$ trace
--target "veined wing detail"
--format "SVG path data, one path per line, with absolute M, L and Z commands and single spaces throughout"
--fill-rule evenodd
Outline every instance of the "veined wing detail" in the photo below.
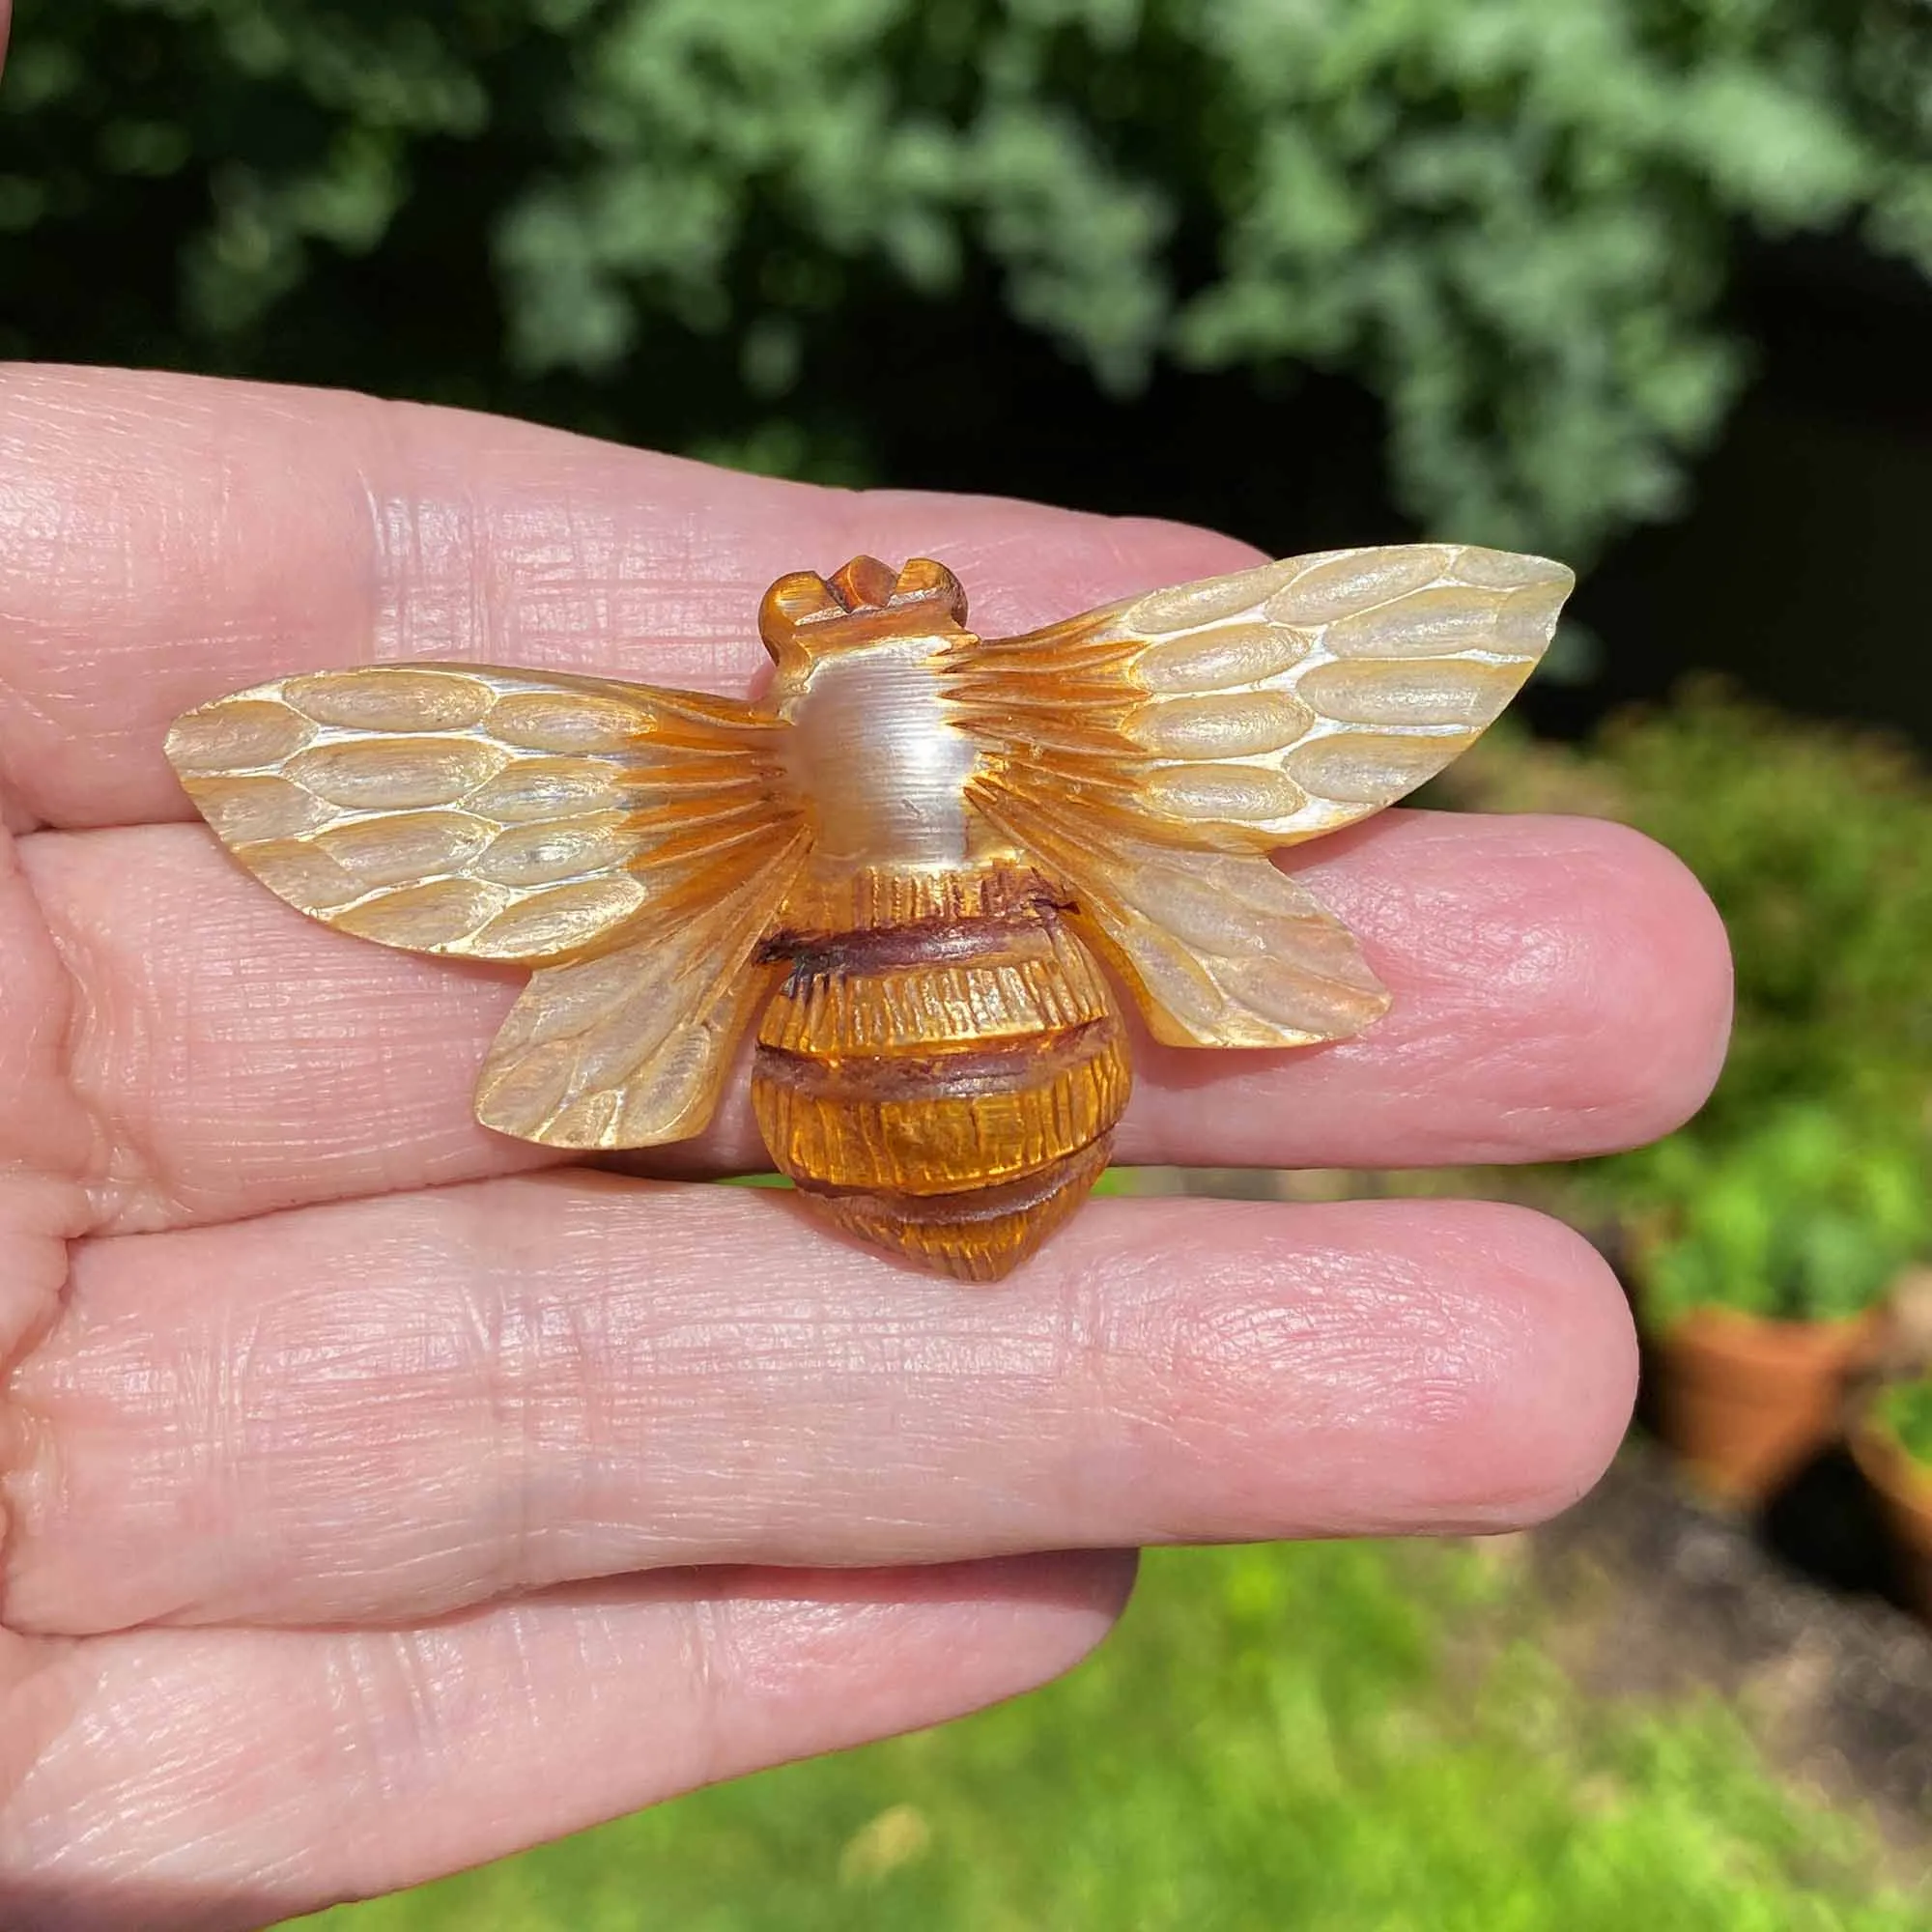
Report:
M 948 669 L 954 713 L 983 750 L 981 789 L 1009 791 L 1053 813 L 1098 809 L 1131 813 L 1142 835 L 1203 848 L 1268 850 L 1346 826 L 1391 803 L 1438 772 L 1498 715 L 1545 651 L 1574 574 L 1550 560 L 1467 546 L 1414 545 L 1316 554 L 1129 600 L 1014 639 L 968 642 Z
M 488 1127 L 544 1144 L 576 1149 L 640 1148 L 688 1138 L 707 1124 L 729 1071 L 733 1047 L 787 967 L 757 962 L 754 952 L 805 860 L 808 842 L 802 832 L 773 850 L 726 895 L 665 928 L 587 959 L 538 970 L 498 1032 L 475 1090 L 477 1117 Z
M 986 817 L 1073 893 L 1080 924 L 1139 1002 L 1155 1037 L 1171 1044 L 1276 1048 L 1307 1045 L 1355 1035 L 1383 1014 L 1390 999 L 1345 925 L 1262 854 L 1181 850 L 1133 836 L 1122 821 L 1094 819 L 1065 829 L 1009 796 L 984 803 Z
M 1068 886 L 1111 962 L 1139 995 L 1157 1037 L 1177 1043 L 1288 1047 L 1357 1034 L 1385 1009 L 1388 1000 L 1348 930 L 1264 855 L 1367 817 L 1436 774 L 1497 716 L 1546 649 L 1573 573 L 1551 560 L 1459 545 L 1416 545 L 1318 554 L 1157 592 L 1007 640 L 965 639 L 946 666 L 950 707 L 980 752 L 968 798 L 982 817 Z
M 193 802 L 238 859 L 288 902 L 324 923 L 392 947 L 482 959 L 530 962 L 570 958 L 627 937 L 639 921 L 658 933 L 678 915 L 730 893 L 805 826 L 777 750 L 778 721 L 738 701 L 584 677 L 469 665 L 412 664 L 325 671 L 276 680 L 187 712 L 169 733 L 168 753 Z

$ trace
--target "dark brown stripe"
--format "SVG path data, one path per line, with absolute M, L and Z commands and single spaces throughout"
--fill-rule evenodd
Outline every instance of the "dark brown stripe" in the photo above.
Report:
M 1084 1147 L 1070 1151 L 1037 1171 L 1012 1180 L 934 1195 L 912 1195 L 894 1190 L 842 1188 L 800 1179 L 794 1182 L 799 1192 L 852 1207 L 868 1207 L 891 1219 L 923 1226 L 969 1226 L 1039 1208 L 1074 1184 L 1096 1178 L 1112 1150 L 1110 1129 Z
M 938 918 L 849 932 L 783 929 L 762 944 L 758 957 L 765 962 L 790 960 L 793 982 L 833 971 L 866 975 L 972 959 L 1012 951 L 1051 929 L 1058 908 L 1043 902 L 1030 913 L 990 917 Z
M 844 1056 L 836 1061 L 760 1042 L 755 1050 L 753 1077 L 813 1099 L 875 1102 L 977 1098 L 1042 1086 L 1062 1072 L 1104 1055 L 1116 1042 L 1117 1027 L 1111 1014 L 1065 1027 L 1014 1036 L 1007 1043 L 941 1053 Z

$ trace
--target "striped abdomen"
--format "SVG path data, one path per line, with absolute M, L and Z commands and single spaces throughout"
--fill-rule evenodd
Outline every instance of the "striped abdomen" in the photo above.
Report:
M 813 1207 L 855 1236 L 966 1279 L 989 1280 L 1006 1273 L 1073 1210 L 1102 1171 L 1131 1080 L 1118 1013 L 1106 979 L 1047 894 L 1008 874 L 980 880 L 945 909 L 895 923 L 784 937 L 793 969 L 763 1015 L 753 1079 L 753 1107 L 772 1157 Z

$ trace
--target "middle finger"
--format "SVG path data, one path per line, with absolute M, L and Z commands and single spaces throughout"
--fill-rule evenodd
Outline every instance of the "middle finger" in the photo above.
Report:
M 1719 1064 L 1728 1001 L 1726 952 L 1717 916 L 1678 862 L 1624 827 L 1586 820 L 1400 812 L 1294 855 L 1297 874 L 1357 931 L 1396 1000 L 1389 1015 L 1356 1041 L 1287 1054 L 1136 1047 L 1137 1093 L 1116 1147 L 1125 1163 L 1300 1166 L 1399 1166 L 1574 1157 L 1634 1144 L 1671 1128 L 1699 1103 Z M 261 890 L 198 827 L 33 835 L 20 851 L 74 982 L 71 1073 L 99 1134 L 92 1179 L 99 1227 L 119 1232 L 217 1221 L 292 1206 L 523 1171 L 563 1156 L 485 1131 L 472 1118 L 469 1093 L 489 1040 L 514 997 L 520 975 L 405 955 L 319 927 Z M 715 1126 L 696 1142 L 647 1156 L 657 1172 L 709 1173 L 767 1165 L 749 1116 L 742 1069 Z

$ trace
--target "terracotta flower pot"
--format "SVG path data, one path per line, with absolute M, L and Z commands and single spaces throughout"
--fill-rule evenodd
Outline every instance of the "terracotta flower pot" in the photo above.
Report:
M 1932 1470 L 1909 1455 L 1892 1432 L 1867 1416 L 1852 1431 L 1851 1447 L 1856 1463 L 1877 1496 L 1891 1542 L 1899 1584 L 1921 1618 L 1932 1623 Z
M 1877 1309 L 1847 1320 L 1814 1322 L 1767 1320 L 1719 1308 L 1693 1310 L 1656 1337 L 1658 1416 L 1661 1432 L 1704 1486 L 1728 1501 L 1762 1503 L 1819 1451 L 1836 1432 L 1848 1375 L 1871 1362 L 1881 1343 L 1883 1317 Z

